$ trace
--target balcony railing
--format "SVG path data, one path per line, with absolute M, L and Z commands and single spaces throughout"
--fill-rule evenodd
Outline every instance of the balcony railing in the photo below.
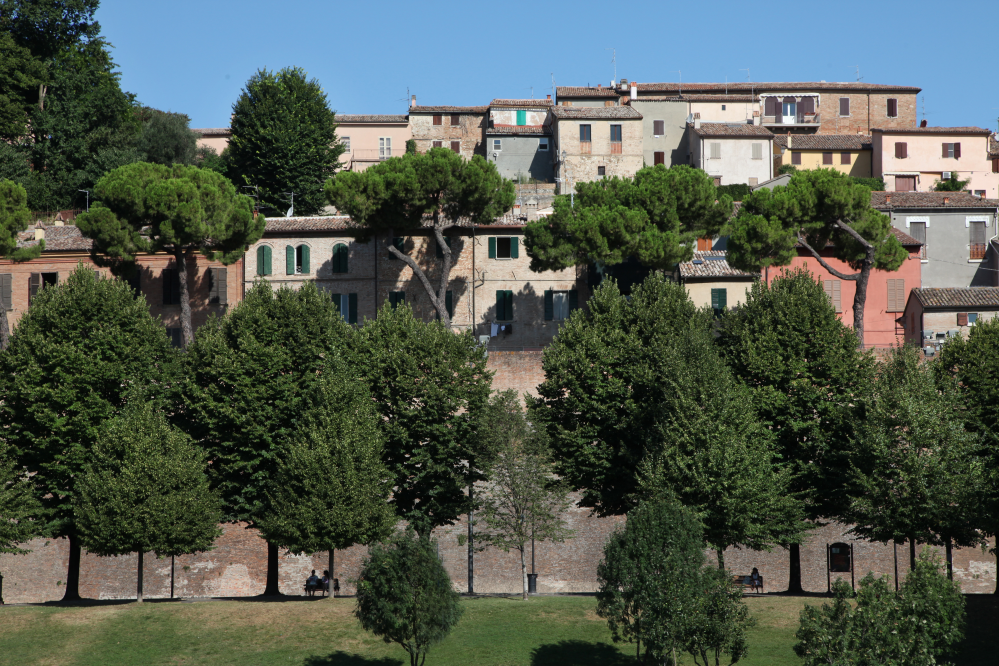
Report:
M 344 161 L 377 161 L 386 159 L 393 156 L 391 148 L 387 150 L 373 149 L 355 149 L 345 153 L 342 159 Z
M 814 124 L 816 125 L 821 123 L 820 114 L 803 114 L 799 113 L 793 116 L 785 116 L 781 115 L 773 116 L 763 116 L 762 125 L 780 125 L 785 124 L 789 125 L 808 124 Z
M 970 260 L 980 260 L 985 258 L 986 254 L 986 249 L 987 245 L 984 243 L 972 243 L 969 245 L 970 251 Z

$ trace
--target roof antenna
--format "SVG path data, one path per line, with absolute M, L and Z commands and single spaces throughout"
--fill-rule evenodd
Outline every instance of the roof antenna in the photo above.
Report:
M 682 98 L 682 73 L 680 70 L 676 70 L 676 73 L 678 73 L 678 96 Z
M 557 100 L 556 88 L 556 84 L 553 73 L 554 72 L 550 73 L 552 82 L 552 98 Z
M 740 71 L 747 71 L 747 82 L 751 82 L 751 102 L 755 102 L 755 87 L 752 83 L 751 79 L 750 70 L 749 68 L 740 68 Z
M 856 81 L 859 82 L 863 79 L 860 74 L 860 66 L 858 65 L 854 66 L 856 70 Z
M 609 47 L 604 50 L 612 50 L 612 63 L 614 72 L 614 76 L 613 81 L 615 86 L 617 80 L 616 61 L 616 49 Z

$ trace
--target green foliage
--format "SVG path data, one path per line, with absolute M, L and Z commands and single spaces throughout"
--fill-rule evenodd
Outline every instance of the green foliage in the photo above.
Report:
M 794 165 L 790 164 L 783 164 L 778 168 L 777 175 L 790 174 L 794 174 L 798 172 L 798 168 Z
M 27 206 L 27 194 L 22 186 L 9 180 L 0 180 L 0 257 L 17 262 L 21 262 L 39 257 L 44 247 L 44 240 L 33 246 L 21 248 L 17 247 L 19 233 L 25 230 L 32 220 L 32 215 Z
M 19 465 L 27 466 L 45 509 L 53 537 L 74 534 L 74 500 L 77 480 L 96 442 L 100 426 L 124 409 L 127 392 L 134 386 L 162 386 L 174 377 L 176 358 L 163 326 L 150 316 L 144 297 L 136 295 L 129 285 L 119 280 L 99 279 L 91 268 L 81 264 L 63 284 L 40 289 L 12 336 L 10 347 L 0 357 L 0 420 L 8 443 L 16 450 Z
M 190 119 L 185 114 L 166 112 L 144 106 L 137 111 L 143 125 L 136 146 L 144 161 L 169 166 L 175 164 L 191 165 L 195 162 L 198 135 L 190 130 L 189 125 Z
M 458 593 L 453 590 L 450 578 L 435 551 L 435 543 L 424 537 L 419 537 L 410 529 L 387 542 L 374 544 L 363 564 L 357 587 L 357 603 L 355 614 L 364 629 L 382 637 L 384 641 L 398 643 L 409 654 L 411 666 L 422 666 L 430 648 L 439 643 L 454 629 L 463 613 Z
M 219 496 L 209 489 L 206 454 L 186 435 L 167 423 L 165 416 L 139 394 L 135 394 L 136 402 L 129 404 L 122 414 L 101 424 L 91 454 L 79 479 L 74 500 L 77 527 L 83 544 L 91 552 L 101 555 L 121 555 L 133 552 L 154 552 L 160 556 L 170 556 L 210 550 L 221 531 L 218 526 L 221 515 Z
M 319 394 L 316 405 L 301 417 L 294 436 L 284 442 L 276 454 L 277 465 L 267 490 L 267 508 L 257 521 L 262 535 L 267 541 L 281 546 L 296 554 L 309 554 L 321 551 L 347 548 L 355 544 L 367 544 L 388 536 L 396 519 L 387 502 L 391 489 L 386 471 L 381 461 L 381 445 L 378 416 L 365 385 L 354 378 L 349 366 L 341 362 L 327 366 L 314 388 Z
M 98 0 L 63 0 L 57 3 L 50 0 L 3 0 L 0 4 L 0 12 L 8 23 L 4 26 L 21 46 L 29 48 L 35 56 L 44 59 L 51 59 L 77 43 L 96 38 L 101 30 L 93 15 L 99 5 Z
M 867 188 L 873 192 L 885 191 L 886 187 L 883 178 L 879 177 L 873 177 L 869 178 L 861 177 L 852 177 L 854 182 Z
M 723 663 L 723 655 L 727 655 L 729 665 L 734 664 L 747 655 L 749 649 L 746 632 L 757 623 L 749 614 L 749 609 L 742 600 L 742 588 L 732 584 L 729 572 L 723 569 L 705 568 L 700 573 L 701 593 L 698 598 L 683 643 L 683 649 L 693 656 L 695 664 L 702 666 L 718 665 Z
M 405 144 L 405 154 L 416 154 L 417 150 L 417 145 L 415 139 L 408 139 Z
M 676 262 L 690 259 L 694 238 L 717 234 L 733 211 L 731 196 L 723 195 L 716 201 L 716 189 L 711 179 L 702 171 L 686 166 L 669 168 L 659 165 L 640 170 L 633 179 L 612 179 L 576 184 L 575 206 L 570 206 L 570 198 L 563 195 L 555 198 L 553 215 L 525 226 L 525 246 L 532 259 L 532 271 L 558 270 L 577 265 L 615 265 L 635 256 L 644 265 L 659 268 L 671 268 Z
M 960 180 L 958 172 L 951 172 L 950 178 L 943 180 L 937 180 L 934 185 L 934 191 L 943 192 L 959 192 L 965 190 L 971 179 Z
M 213 147 L 206 145 L 198 146 L 195 152 L 194 165 L 200 168 L 214 171 L 224 176 L 228 175 L 228 148 L 226 148 L 220 156 Z
M 24 554 L 29 552 L 20 546 L 39 534 L 41 506 L 35 496 L 32 481 L 22 468 L 17 465 L 12 451 L 5 444 L 0 444 L 0 553 Z
M 308 79 L 305 71 L 300 68 L 289 67 L 276 72 L 261 69 L 251 77 L 233 107 L 231 127 L 229 174 L 237 185 L 256 186 L 261 207 L 269 213 L 284 215 L 291 205 L 289 192 L 294 192 L 294 206 L 298 215 L 315 215 L 324 208 L 323 185 L 342 165 L 339 160 L 345 149 L 336 136 L 335 113 L 329 107 L 326 95 L 316 79 Z
M 741 202 L 745 197 L 749 195 L 752 189 L 748 184 L 740 183 L 735 184 L 716 186 L 717 197 L 720 198 L 725 195 L 729 196 L 734 202 Z
M 249 289 L 244 299 L 221 318 L 212 318 L 198 330 L 197 337 L 184 356 L 188 374 L 182 389 L 182 410 L 179 416 L 184 427 L 208 452 L 212 460 L 212 485 L 222 493 L 225 522 L 245 521 L 254 526 L 267 509 L 266 493 L 278 469 L 278 455 L 296 438 L 302 417 L 321 404 L 325 394 L 321 389 L 324 373 L 343 358 L 351 332 L 327 294 L 320 292 L 311 281 L 298 290 L 283 288 L 275 292 L 262 280 Z
M 963 633 L 965 603 L 960 591 L 960 585 L 947 580 L 939 570 L 939 562 L 924 553 L 897 593 L 890 589 L 886 578 L 876 578 L 870 573 L 861 580 L 854 607 L 850 600 L 854 592 L 846 582 L 839 580 L 833 586 L 835 602 L 820 607 L 806 606 L 801 613 L 795 653 L 804 660 L 805 666 L 815 666 L 831 664 L 863 664 L 891 666 L 932 666 L 953 655 Z
M 981 507 L 985 474 L 979 438 L 964 429 L 964 407 L 952 386 L 936 382 L 931 368 L 919 362 L 919 350 L 912 347 L 895 348 L 879 370 L 855 447 L 853 464 L 857 487 L 849 516 L 855 524 L 851 531 L 863 538 L 881 542 L 909 540 L 918 543 L 976 546 L 983 543 Z
M 874 357 L 858 350 L 856 334 L 840 321 L 816 277 L 802 268 L 781 275 L 770 284 L 755 282 L 743 305 L 724 314 L 717 342 L 733 374 L 751 390 L 753 403 L 759 417 L 773 433 L 780 458 L 793 466 L 795 491 L 809 493 L 811 518 L 841 516 L 845 509 L 850 445 L 862 416 L 857 405 L 874 380 Z
M 481 422 L 480 428 L 486 429 L 495 446 L 489 446 L 490 462 L 485 470 L 488 481 L 478 494 L 484 528 L 476 534 L 480 542 L 508 552 L 511 548 L 519 551 L 522 577 L 522 599 L 528 599 L 525 551 L 528 542 L 561 541 L 573 536 L 565 521 L 565 514 L 571 506 L 567 487 L 555 478 L 549 452 L 545 444 L 543 431 L 534 430 L 528 422 L 514 391 L 506 391 L 493 397 L 485 411 L 490 415 Z
M 491 374 L 486 368 L 486 355 L 469 332 L 457 334 L 440 322 L 425 323 L 415 318 L 409 306 L 392 307 L 386 303 L 375 319 L 367 321 L 353 340 L 356 373 L 366 381 L 381 417 L 385 443 L 383 457 L 394 486 L 392 501 L 397 516 L 407 521 L 421 534 L 429 533 L 431 528 L 453 523 L 471 507 L 463 489 L 482 477 L 478 470 L 465 464 L 466 460 L 476 457 L 475 415 L 489 397 Z
M 0 16 L 0 140 L 11 143 L 16 142 L 28 135 L 30 128 L 29 118 L 32 112 L 37 106 L 39 89 L 48 76 L 46 63 L 32 54 L 30 50 L 16 43 L 12 34 L 6 30 L 9 23 L 4 16 Z

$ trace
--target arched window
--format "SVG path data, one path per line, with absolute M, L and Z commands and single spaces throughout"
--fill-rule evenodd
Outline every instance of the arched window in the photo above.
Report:
M 290 275 L 299 274 L 310 274 L 310 250 L 309 246 L 303 244 L 296 247 L 290 245 L 286 246 L 286 274 Z
M 257 248 L 257 275 L 261 276 L 272 275 L 272 251 L 270 246 L 262 245 Z
M 334 246 L 332 256 L 332 273 L 348 273 L 348 245 L 340 243 Z

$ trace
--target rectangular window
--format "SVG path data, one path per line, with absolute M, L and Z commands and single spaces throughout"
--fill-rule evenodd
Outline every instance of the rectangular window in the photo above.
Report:
M 721 159 L 721 144 L 716 142 L 709 144 L 709 159 Z
M 445 236 L 444 238 L 446 246 L 451 251 L 452 255 L 452 259 L 454 259 L 456 255 L 456 251 L 454 250 L 453 237 L 449 236 Z M 444 259 L 444 253 L 440 244 L 435 240 L 434 244 L 436 249 L 436 258 L 440 259 Z
M 848 117 L 850 114 L 850 100 L 847 96 L 839 99 L 839 115 L 843 117 Z
M 598 166 L 597 169 L 597 176 L 600 177 L 605 177 L 606 175 L 606 167 L 604 166 Z
M 895 176 L 895 191 L 900 192 L 904 192 L 915 191 L 916 177 L 914 176 Z
M 308 274 L 311 272 L 310 259 L 310 246 L 302 244 L 295 249 L 295 274 Z
M 895 159 L 903 159 L 907 158 L 907 142 L 895 142 Z
M 9 311 L 13 309 L 12 300 L 12 282 L 13 274 L 9 273 L 0 274 L 0 307 Z
M 986 222 L 982 221 L 972 221 L 969 223 L 970 235 L 970 248 L 969 259 L 974 260 L 979 260 L 984 259 L 986 251 Z
M 982 198 L 985 198 L 986 194 L 986 190 L 975 190 L 974 193 L 977 197 L 978 196 Z
M 582 142 L 591 142 L 591 124 L 580 124 L 579 127 L 579 140 Z
M 840 313 L 842 312 L 841 298 L 841 280 L 825 280 L 823 283 L 823 287 L 827 297 L 829 298 L 831 304 L 834 308 L 835 312 Z
M 432 143 L 432 147 L 435 148 L 439 148 L 443 147 L 443 142 L 439 140 L 434 140 Z
M 227 305 L 227 268 L 222 267 L 218 268 L 209 268 L 208 276 L 209 296 L 209 304 Z
M 800 152 L 792 152 L 791 157 L 791 165 L 801 165 L 802 161 L 801 154 Z
M 887 117 L 892 118 L 896 118 L 898 115 L 897 99 L 893 98 L 889 98 L 887 101 Z
M 568 319 L 573 311 L 578 309 L 578 292 L 574 290 L 561 291 L 545 290 L 544 295 L 545 321 L 563 321 Z
M 344 274 L 349 272 L 349 250 L 347 244 L 339 243 L 334 246 L 332 254 L 331 273 Z
M 516 110 L 516 122 L 517 126 L 527 126 L 527 110 Z
M 433 125 L 437 126 L 443 124 L 443 116 L 439 114 L 435 114 L 433 117 Z
M 968 325 L 972 325 L 976 323 L 978 317 L 978 313 L 967 313 L 967 323 Z
M 349 294 L 331 294 L 331 298 L 339 313 L 346 323 L 351 324 L 357 323 L 357 293 Z
M 167 327 L 166 332 L 171 344 L 175 348 L 182 348 L 182 328 L 178 327 Z
M 713 288 L 711 291 L 711 306 L 716 316 L 720 314 L 727 308 L 727 289 L 723 288 Z
M 942 143 L 942 157 L 958 159 L 961 157 L 961 143 Z
M 453 300 L 453 292 L 449 289 L 445 294 L 445 309 L 448 314 L 449 318 L 453 319 L 454 315 Z M 439 313 L 435 312 L 435 317 L 439 322 L 440 317 Z
M 905 283 L 904 279 L 887 279 L 887 312 L 900 312 L 904 311 L 905 305 Z
M 927 260 L 926 229 L 926 222 L 911 222 L 909 228 L 909 235 L 916 240 L 922 243 L 920 250 L 920 259 Z
M 721 186 L 721 177 L 713 177 L 713 182 L 714 186 L 718 187 Z
M 713 238 L 708 236 L 703 237 L 698 237 L 696 240 L 696 247 L 697 251 L 711 251 L 713 247 Z
M 501 259 L 514 259 L 519 258 L 519 239 L 516 237 L 497 237 L 489 239 L 490 250 L 489 254 L 490 258 Z
M 841 152 L 841 165 L 850 165 L 852 161 L 852 157 L 851 153 L 847 152 Z
M 393 237 L 391 240 L 391 244 L 401 253 L 405 254 L 405 237 Z M 389 250 L 388 255 L 389 260 L 397 260 L 398 258 Z
M 763 160 L 763 143 L 752 143 L 752 160 Z
M 722 111 L 726 110 L 726 105 L 724 104 L 721 105 L 721 109 Z
M 539 146 L 538 148 L 539 152 L 547 152 L 549 149 L 549 138 L 540 138 L 539 141 Z
M 494 139 L 493 142 L 493 151 L 501 151 L 502 149 L 502 140 L 500 139 Z
M 459 126 L 460 124 L 460 115 L 458 114 L 451 114 L 450 117 L 450 125 L 453 126 Z
M 999 173 L 999 158 L 994 158 L 992 161 L 992 172 L 995 173 Z
M 344 148 L 345 152 L 350 152 L 351 148 L 350 145 L 350 136 L 341 137 L 341 142 Z
M 163 301 L 163 305 L 175 305 L 180 303 L 180 289 L 179 274 L 176 268 L 167 268 L 162 271 Z
M 498 321 L 511 321 L 514 319 L 513 300 L 513 292 L 510 290 L 496 290 L 496 314 L 495 319 Z
M 382 160 L 386 159 L 392 156 L 391 137 L 381 137 L 378 139 L 379 143 L 379 159 Z
M 822 159 L 823 161 L 823 165 L 833 165 L 833 154 L 830 150 L 830 152 L 823 152 Z
M 461 146 L 460 141 L 451 141 L 450 144 L 451 151 L 455 153 L 460 154 L 461 150 Z
M 610 127 L 610 140 L 613 142 L 622 142 L 622 126 L 613 124 Z
M 654 154 L 654 165 L 665 164 L 665 152 L 661 151 L 655 151 Z
M 388 293 L 389 299 L 389 303 L 392 308 L 398 307 L 400 305 L 406 302 L 405 291 L 392 291 Z
M 664 136 L 665 132 L 665 124 L 664 120 L 653 120 L 653 133 L 655 137 L 660 137 Z

